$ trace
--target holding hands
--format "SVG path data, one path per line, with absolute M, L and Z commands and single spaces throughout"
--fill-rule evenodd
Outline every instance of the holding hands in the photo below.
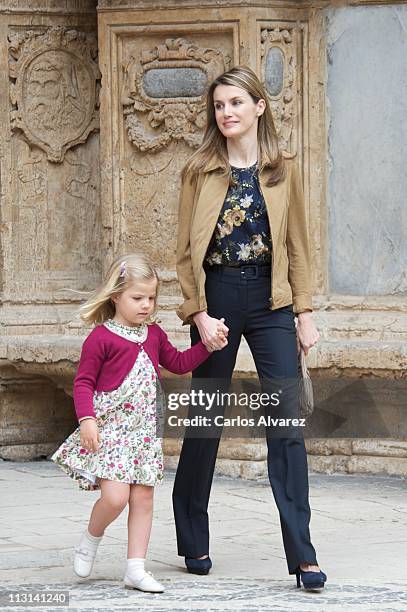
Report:
M 219 319 L 209 316 L 206 311 L 195 313 L 193 319 L 198 329 L 202 341 L 208 351 L 222 350 L 228 343 L 227 338 L 229 329 L 224 323 L 224 318 Z M 311 348 L 318 342 L 320 336 L 312 317 L 312 312 L 303 312 L 298 315 L 297 334 L 298 353 L 302 347 L 306 356 Z
M 216 350 L 221 350 L 228 344 L 227 337 L 229 329 L 224 323 L 224 318 L 217 319 L 208 315 L 207 312 L 198 312 L 192 317 L 198 329 L 201 339 L 207 350 L 212 352 Z

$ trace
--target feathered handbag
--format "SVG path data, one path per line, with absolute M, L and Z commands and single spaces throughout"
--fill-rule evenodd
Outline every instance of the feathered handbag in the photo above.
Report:
M 314 399 L 312 381 L 309 374 L 305 358 L 305 354 L 302 348 L 301 348 L 299 356 L 299 400 L 300 416 L 305 417 L 309 416 L 313 413 L 314 407 Z

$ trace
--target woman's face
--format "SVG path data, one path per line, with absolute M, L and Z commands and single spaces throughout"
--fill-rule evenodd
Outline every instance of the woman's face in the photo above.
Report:
M 238 138 L 244 135 L 248 135 L 253 134 L 253 137 L 257 137 L 257 131 L 258 117 L 264 112 L 265 106 L 264 100 L 260 99 L 256 104 L 250 95 L 245 90 L 235 86 L 227 85 L 218 85 L 214 90 L 213 96 L 216 122 L 221 133 L 227 138 Z

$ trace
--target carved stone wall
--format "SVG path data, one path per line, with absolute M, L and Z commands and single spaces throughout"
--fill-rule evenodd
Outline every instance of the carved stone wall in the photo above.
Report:
M 294 155 L 298 153 L 298 140 L 302 133 L 301 119 L 303 116 L 301 82 L 303 71 L 301 50 L 303 45 L 304 27 L 299 27 L 288 23 L 274 26 L 264 27 L 261 31 L 261 66 L 260 70 L 273 112 L 273 116 L 278 134 L 280 147 Z
M 179 175 L 183 163 L 200 143 L 206 116 L 204 95 L 208 83 L 230 66 L 232 38 L 222 34 L 197 32 L 193 42 L 174 32 L 171 38 L 167 32 L 150 28 L 149 33 L 123 37 L 122 44 L 119 34 L 117 41 L 121 50 L 118 84 L 121 98 L 117 100 L 123 110 L 120 120 L 121 141 L 117 161 L 121 170 L 121 188 L 117 210 L 123 211 L 124 225 L 120 239 L 126 242 L 126 248 L 140 248 L 148 253 L 159 267 L 171 273 L 175 267 L 175 249 L 176 233 L 172 230 L 177 224 L 177 201 L 178 185 L 174 178 Z
M 77 354 L 69 361 L 69 349 L 62 357 L 58 356 L 58 345 L 67 333 L 77 335 L 81 329 L 73 314 L 80 298 L 74 291 L 90 290 L 99 281 L 101 272 L 101 244 L 102 226 L 100 206 L 99 131 L 99 91 L 100 87 L 96 19 L 96 2 L 85 1 L 59 2 L 42 1 L 36 2 L 0 2 L 1 59 L 0 158 L 1 195 L 0 222 L 0 282 L 1 292 L 0 315 L 0 457 L 27 457 L 49 452 L 63 432 L 68 433 L 74 423 L 71 398 L 65 392 L 70 386 Z
M 187 332 L 175 317 L 174 308 L 180 299 L 175 273 L 175 244 L 180 170 L 199 139 L 204 119 L 202 93 L 210 65 L 214 61 L 212 75 L 230 65 L 247 64 L 257 71 L 266 87 L 282 147 L 298 159 L 302 171 L 312 249 L 316 319 L 323 338 L 308 360 L 314 376 L 327 386 L 337 378 L 352 382 L 366 376 L 373 380 L 404 377 L 406 362 L 405 342 L 407 331 L 404 297 L 398 295 L 388 308 L 386 296 L 350 296 L 331 293 L 328 262 L 330 242 L 326 193 L 330 169 L 326 115 L 327 58 L 326 19 L 333 2 L 266 2 L 235 0 L 221 3 L 209 0 L 198 6 L 189 0 L 159 0 L 153 3 L 133 0 L 100 0 L 98 6 L 101 67 L 106 85 L 102 92 L 101 109 L 102 115 L 101 132 L 104 217 L 110 219 L 112 253 L 120 247 L 142 247 L 158 263 L 164 281 L 161 296 L 163 324 L 182 347 L 188 345 Z M 394 473 L 407 473 L 407 445 L 405 440 L 396 439 L 386 444 L 374 439 L 359 444 L 354 440 L 347 443 L 340 439 L 314 440 L 307 441 L 313 469 L 368 470 L 370 458 L 373 471 L 378 471 L 377 457 L 386 456 L 383 469 L 389 471 L 394 460 Z M 223 473 L 265 474 L 264 445 L 252 452 L 250 444 L 229 440 L 220 449 L 220 460 Z M 391 432 L 397 432 L 400 396 L 382 389 L 375 414 L 385 415 Z M 236 372 L 253 373 L 254 365 L 246 344 L 242 341 Z M 176 460 L 178 448 L 173 442 L 167 444 L 167 453 Z M 369 415 L 365 415 L 365 432 L 369 433 Z M 356 394 L 350 402 L 357 408 L 359 399 Z M 202 58 L 209 58 L 204 69 Z
M 396 430 L 402 408 L 399 393 L 407 371 L 407 313 L 405 295 L 393 281 L 391 298 L 381 288 L 389 286 L 385 278 L 375 279 L 374 290 L 357 292 L 356 276 L 344 274 L 338 261 L 353 250 L 346 218 L 334 218 L 348 205 L 352 220 L 370 250 L 363 190 L 347 185 L 346 197 L 341 195 L 337 180 L 344 180 L 340 160 L 351 157 L 340 136 L 346 132 L 347 90 L 377 101 L 371 86 L 360 93 L 346 68 L 346 39 L 359 48 L 358 58 L 373 57 L 379 48 L 362 27 L 366 17 L 375 25 L 379 8 L 370 4 L 393 4 L 368 0 L 342 2 L 294 2 L 290 0 L 206 0 L 198 5 L 191 0 L 98 0 L 41 0 L 32 5 L 27 0 L 0 1 L 1 66 L 0 129 L 0 457 L 26 457 L 47 454 L 75 423 L 69 394 L 85 331 L 74 316 L 82 295 L 70 292 L 92 289 L 117 252 L 138 248 L 149 254 L 158 267 L 162 281 L 160 317 L 172 340 L 181 348 L 189 344 L 188 332 L 174 314 L 181 297 L 174 269 L 180 170 L 200 141 L 205 121 L 205 88 L 215 75 L 240 62 L 256 70 L 266 87 L 282 147 L 298 160 L 302 172 L 312 249 L 315 316 L 322 338 L 308 359 L 315 380 L 329 386 L 329 379 L 399 381 L 393 388 L 383 387 L 377 398 L 376 412 Z M 393 439 L 308 439 L 311 466 L 317 470 L 366 471 L 407 474 L 407 442 L 402 435 Z M 265 475 L 265 443 L 225 440 L 221 447 L 218 467 L 224 473 L 253 477 Z M 401 33 L 405 11 L 388 9 L 384 40 L 391 40 L 398 21 Z M 254 373 L 254 363 L 244 341 L 237 362 L 237 375 Z M 387 79 L 388 86 L 403 87 L 406 75 L 400 63 L 395 77 Z M 167 443 L 168 465 L 174 465 L 179 446 Z M 393 184 L 392 194 L 403 225 L 402 202 Z M 362 156 L 360 168 L 377 168 L 376 159 Z M 375 274 L 380 275 L 381 241 L 376 245 Z M 358 11 L 358 32 L 351 28 L 353 11 Z M 347 401 L 359 411 L 362 406 L 356 395 Z M 379 137 L 369 132 L 369 141 L 380 149 Z M 339 132 L 333 122 L 338 119 L 346 121 Z M 394 232 L 385 224 L 379 236 Z M 390 146 L 389 168 L 395 169 Z M 336 269 L 328 263 L 334 253 Z M 398 217 L 392 211 L 385 219 Z M 403 279 L 400 264 L 397 279 Z
M 310 159 L 309 121 L 304 120 L 309 98 L 309 78 L 307 62 L 310 55 L 308 11 L 284 6 L 277 10 L 249 2 L 239 2 L 238 11 L 228 2 L 215 5 L 210 2 L 199 8 L 187 3 L 185 12 L 171 2 L 165 2 L 153 7 L 140 2 L 113 3 L 99 2 L 99 38 L 101 66 L 106 86 L 102 90 L 101 104 L 103 120 L 101 124 L 103 203 L 104 216 L 113 226 L 106 247 L 113 252 L 122 249 L 140 247 L 148 253 L 161 269 L 164 281 L 163 308 L 171 311 L 179 300 L 179 290 L 175 274 L 175 257 L 177 214 L 180 170 L 202 137 L 205 120 L 205 86 L 216 76 L 232 65 L 244 62 L 259 73 L 268 91 L 281 144 L 291 154 L 298 157 L 307 176 Z M 324 183 L 319 179 L 307 188 L 307 203 L 314 190 L 320 202 Z M 317 141 L 323 131 L 318 114 L 311 139 Z M 175 329 L 176 323 L 170 314 L 168 323 Z

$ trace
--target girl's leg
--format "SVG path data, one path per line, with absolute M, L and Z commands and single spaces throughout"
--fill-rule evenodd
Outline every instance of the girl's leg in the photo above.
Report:
M 128 558 L 145 558 L 150 537 L 152 523 L 154 487 L 142 485 L 130 485 L 128 524 Z
M 142 485 L 130 485 L 128 524 L 128 554 L 127 567 L 124 580 L 126 588 L 134 588 L 142 591 L 151 592 L 164 592 L 164 586 L 155 579 L 152 574 L 145 571 L 144 564 L 150 536 L 152 523 L 154 487 Z
M 101 497 L 95 504 L 92 511 L 88 527 L 83 534 L 78 547 L 75 552 L 74 561 L 74 570 L 77 575 L 84 578 L 90 575 L 99 544 L 106 528 L 122 511 L 128 502 L 129 496 L 130 485 L 101 479 L 100 483 L 101 493 Z
M 101 496 L 94 506 L 90 518 L 88 528 L 89 533 L 93 536 L 98 537 L 102 536 L 106 528 L 110 524 L 119 516 L 126 506 L 129 501 L 130 489 L 130 485 L 128 484 L 111 481 L 105 479 L 101 479 L 100 484 L 101 492 Z

